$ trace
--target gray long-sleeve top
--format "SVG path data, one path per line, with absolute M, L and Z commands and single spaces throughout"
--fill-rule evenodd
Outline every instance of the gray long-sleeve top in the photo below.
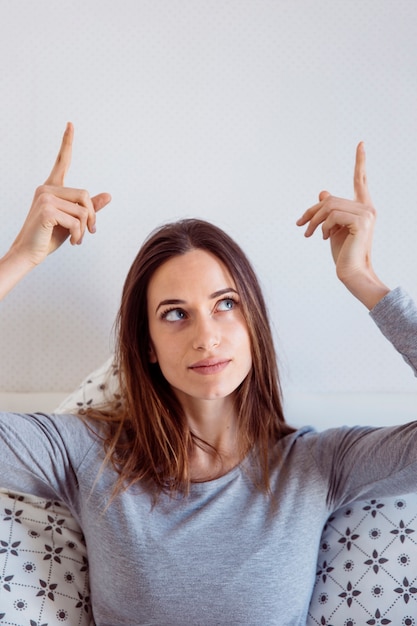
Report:
M 149 495 L 139 487 L 131 488 L 118 497 L 106 508 L 115 477 L 111 467 L 102 468 L 103 453 L 101 441 L 75 416 L 20 415 L 4 414 L 0 416 L 0 470 L 3 486 L 66 502 L 83 529 L 87 544 L 94 616 L 97 626 L 137 625 L 172 626 L 244 625 L 249 626 L 304 626 L 314 580 L 319 542 L 324 523 L 332 511 L 355 499 L 415 491 L 417 486 L 417 423 L 387 428 L 337 428 L 320 433 L 306 427 L 277 442 L 271 460 L 271 497 L 261 493 L 250 478 L 249 459 L 217 480 L 193 484 L 189 496 L 173 498 L 163 495 L 154 507 Z M 396 289 L 385 297 L 370 314 L 382 331 L 417 373 L 417 308 L 402 290 Z

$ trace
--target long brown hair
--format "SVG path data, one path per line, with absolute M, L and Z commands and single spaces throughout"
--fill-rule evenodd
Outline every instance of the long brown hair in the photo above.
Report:
M 157 364 L 151 362 L 149 355 L 150 343 L 147 308 L 147 294 L 149 282 L 157 269 L 171 258 L 195 249 L 201 249 L 212 253 L 225 265 L 235 282 L 249 334 L 252 353 L 252 369 L 235 393 L 238 418 L 238 453 L 242 458 L 250 449 L 255 457 L 260 473 L 259 485 L 268 492 L 269 484 L 268 461 L 271 444 L 294 430 L 284 420 L 276 357 L 265 302 L 256 276 L 248 259 L 239 246 L 221 229 L 203 220 L 187 219 L 163 226 L 150 235 L 141 248 L 129 271 L 125 282 L 116 326 L 117 338 L 116 361 L 119 367 L 120 385 L 123 401 L 120 406 L 110 406 L 100 411 L 92 410 L 88 415 L 103 422 L 103 436 L 107 461 L 111 462 L 119 475 L 115 489 L 116 493 L 139 481 L 148 486 L 157 494 L 163 491 L 187 493 L 190 484 L 189 459 L 194 445 L 205 446 L 190 430 L 181 406 Z

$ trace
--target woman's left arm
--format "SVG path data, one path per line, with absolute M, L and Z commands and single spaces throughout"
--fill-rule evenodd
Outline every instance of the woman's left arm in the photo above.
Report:
M 336 268 L 337 276 L 353 295 L 361 301 L 370 311 L 390 290 L 378 277 L 373 268 L 371 258 L 373 233 L 376 217 L 376 212 L 369 193 L 367 182 L 364 145 L 362 141 L 357 147 L 354 174 L 354 200 L 349 200 L 336 197 L 323 190 L 319 195 L 319 202 L 307 210 L 297 221 L 298 226 L 308 225 L 305 233 L 305 237 L 310 237 L 321 223 L 324 239 L 330 239 L 332 253 Z
M 370 312 L 372 318 L 386 338 L 392 343 L 395 348 L 403 357 L 409 366 L 413 369 L 415 376 L 417 376 L 417 307 L 415 303 L 412 299 L 401 287 L 397 287 L 380 300 L 377 304 Z
M 372 242 L 376 213 L 369 193 L 366 174 L 364 146 L 362 142 L 357 146 L 354 176 L 354 200 L 338 198 L 323 190 L 319 195 L 319 202 L 307 210 L 297 222 L 299 226 L 308 224 L 304 236 L 310 237 L 321 223 L 324 239 L 330 239 L 332 254 L 335 262 L 337 276 L 350 291 L 357 298 L 370 310 L 371 316 L 382 332 L 412 368 L 417 377 L 417 305 L 400 287 L 391 291 L 379 278 L 374 271 L 371 260 Z

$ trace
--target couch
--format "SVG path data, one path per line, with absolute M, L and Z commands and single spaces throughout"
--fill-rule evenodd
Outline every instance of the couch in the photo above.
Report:
M 370 625 L 417 626 L 417 481 L 415 493 L 361 501 L 339 510 L 329 518 L 323 531 L 318 552 L 316 580 L 310 604 L 307 626 L 349 626 Z M 43 500 L 32 496 L 0 489 L 0 626 L 48 626 L 62 624 L 69 626 L 89 626 L 93 625 L 88 582 L 88 562 L 82 531 L 63 503 Z M 338 415 L 338 423 L 360 423 L 359 415 L 388 424 L 393 414 L 399 416 L 402 422 L 417 418 L 417 394 L 339 395 L 288 395 L 286 410 L 291 422 L 301 425 L 311 414 L 318 429 L 333 425 L 331 416 Z M 62 395 L 25 395 L 19 398 L 14 395 L 0 394 L 0 407 L 9 410 L 39 410 L 65 412 L 76 409 L 82 411 L 107 396 L 117 393 L 117 379 L 110 360 L 85 379 L 75 392 L 61 401 Z M 283 615 L 278 624 L 285 626 Z

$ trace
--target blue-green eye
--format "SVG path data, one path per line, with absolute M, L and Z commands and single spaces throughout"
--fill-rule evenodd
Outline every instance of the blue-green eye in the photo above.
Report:
M 231 298 L 225 298 L 219 302 L 217 306 L 217 310 L 222 311 L 229 311 L 233 309 L 236 305 L 237 304 L 235 300 Z
M 164 312 L 161 317 L 165 320 L 169 322 L 174 322 L 183 320 L 186 316 L 185 312 L 182 309 L 176 308 L 172 309 L 170 309 Z

